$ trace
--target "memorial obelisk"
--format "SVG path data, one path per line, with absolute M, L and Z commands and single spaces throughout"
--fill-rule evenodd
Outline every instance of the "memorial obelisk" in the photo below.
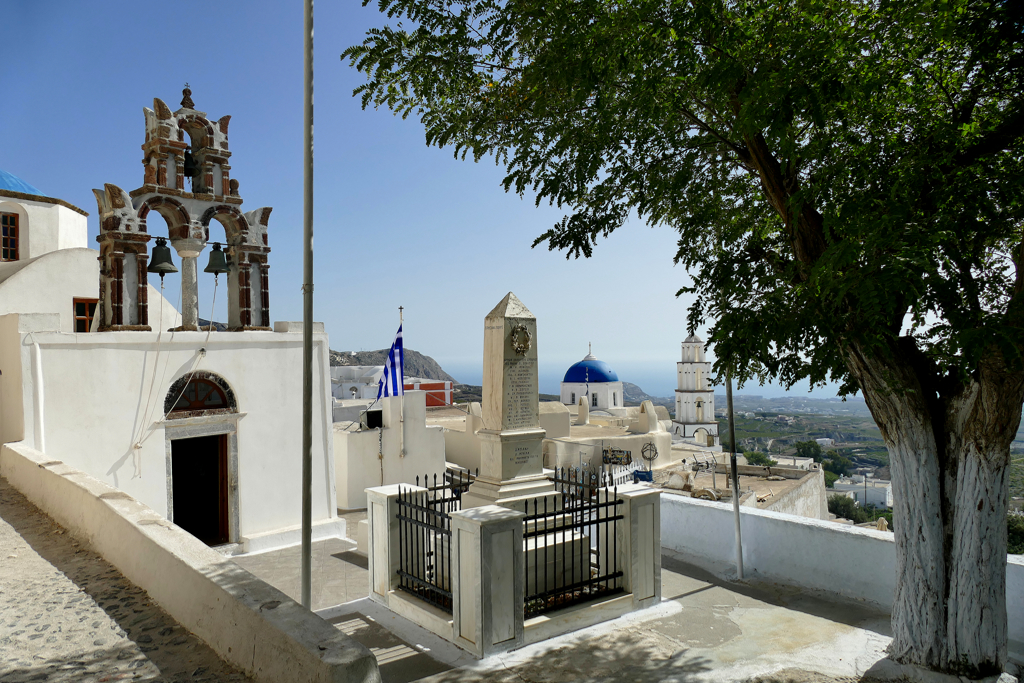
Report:
M 545 434 L 539 423 L 539 410 L 536 318 L 511 291 L 485 318 L 483 381 L 483 428 L 476 433 L 481 442 L 481 464 L 479 476 L 462 499 L 462 509 L 491 504 L 514 505 L 526 499 L 553 494 L 554 488 L 543 472 L 542 442 Z

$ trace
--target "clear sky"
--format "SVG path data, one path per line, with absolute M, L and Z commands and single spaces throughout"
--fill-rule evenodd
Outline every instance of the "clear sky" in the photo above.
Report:
M 686 300 L 674 297 L 689 276 L 672 262 L 678 236 L 668 229 L 629 224 L 598 245 L 591 260 L 566 260 L 563 254 L 531 247 L 532 240 L 561 218 L 562 211 L 502 191 L 503 172 L 490 161 L 456 161 L 451 151 L 426 147 L 420 122 L 397 118 L 388 111 L 363 110 L 351 93 L 363 78 L 338 57 L 345 47 L 360 42 L 367 28 L 385 22 L 375 7 L 351 0 L 319 1 L 315 18 L 315 319 L 324 321 L 334 350 L 370 350 L 389 346 L 398 324 L 398 306 L 405 306 L 405 345 L 434 357 L 461 382 L 480 383 L 483 318 L 508 291 L 514 291 L 537 317 L 542 391 L 555 391 L 562 372 L 587 353 L 587 343 L 625 379 L 656 395 L 671 395 L 681 340 L 686 336 Z M 92 190 L 111 182 L 129 191 L 142 185 L 143 109 L 159 96 L 174 110 L 180 107 L 182 85 L 189 82 L 196 107 L 214 120 L 230 113 L 231 176 L 239 181 L 244 211 L 270 205 L 270 311 L 273 320 L 301 320 L 302 236 L 302 0 L 177 0 L 171 3 L 146 0 L 3 0 L 0 9 L 4 29 L 0 76 L 5 106 L 0 107 L 0 168 L 89 212 L 90 244 L 99 230 Z M 200 272 L 200 317 L 209 318 L 214 279 Z M 223 282 L 213 316 L 226 319 Z M 167 299 L 177 301 L 178 279 L 167 277 Z M 743 393 L 779 394 L 780 388 L 747 386 Z M 167 234 L 153 212 L 150 233 Z M 210 239 L 224 238 L 215 222 Z

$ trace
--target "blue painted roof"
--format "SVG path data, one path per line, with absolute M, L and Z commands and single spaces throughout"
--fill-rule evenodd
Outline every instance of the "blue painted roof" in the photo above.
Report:
M 27 194 L 42 196 L 47 196 L 39 190 L 33 186 L 25 182 L 16 176 L 0 169 L 0 189 Z
M 589 354 L 581 361 L 576 363 L 570 367 L 563 378 L 563 382 L 572 383 L 585 383 L 616 382 L 620 380 L 614 370 L 606 363 Z

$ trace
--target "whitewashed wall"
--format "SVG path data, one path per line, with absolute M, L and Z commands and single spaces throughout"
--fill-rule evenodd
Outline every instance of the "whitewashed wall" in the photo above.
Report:
M 239 540 L 246 544 L 271 533 L 287 533 L 280 543 L 297 542 L 301 508 L 302 339 L 299 332 L 213 332 L 208 339 L 206 332 L 116 332 L 69 334 L 56 331 L 57 315 L 0 315 L 0 395 L 4 396 L 3 440 L 24 439 L 25 444 L 124 491 L 165 517 L 168 510 L 169 451 L 164 429 L 182 424 L 177 420 L 163 421 L 164 402 L 172 383 L 194 368 L 216 373 L 226 380 L 237 398 L 239 415 L 216 418 L 234 420 L 237 442 Z M 327 335 L 314 334 L 313 517 L 323 536 L 344 532 L 344 523 L 336 516 Z M 11 400 L 20 402 L 23 416 L 7 418 Z M 35 412 L 40 399 L 35 376 L 42 376 L 42 413 Z
M 99 268 L 97 251 L 83 248 L 71 248 L 48 253 L 30 262 L 22 261 L 0 264 L 0 315 L 11 313 L 55 313 L 60 316 L 59 331 L 74 333 L 73 301 L 76 297 L 96 299 L 98 295 Z M 150 284 L 148 297 L 151 325 L 158 330 L 156 321 L 161 312 L 161 299 L 159 291 Z M 163 318 L 160 328 L 167 329 L 180 325 L 180 316 L 173 305 L 165 301 L 162 308 Z
M 745 576 L 829 593 L 848 599 L 866 601 L 886 610 L 892 609 L 896 574 L 894 534 L 750 508 L 741 508 L 741 528 Z M 683 560 L 723 576 L 735 576 L 735 536 L 732 505 L 662 493 L 662 548 Z M 1007 601 L 1011 655 L 1019 660 L 1024 658 L 1024 556 L 1009 556 L 1007 564 Z
M 383 433 L 376 429 L 360 431 L 358 423 L 345 422 L 333 424 L 333 445 L 337 506 L 342 509 L 360 509 L 368 507 L 365 489 L 399 483 L 414 483 L 416 477 L 434 476 L 443 477 L 445 470 L 445 441 L 441 426 L 426 426 L 426 392 L 413 390 L 405 392 L 404 405 L 404 435 L 402 417 L 402 397 L 383 398 L 375 407 L 383 411 Z M 383 460 L 378 458 L 383 444 Z M 403 439 L 405 454 L 401 454 Z
M 73 210 L 55 203 L 10 198 L 0 196 L 0 211 L 7 213 L 16 213 L 19 217 L 19 259 L 24 260 L 34 258 L 59 249 L 86 248 L 88 243 L 87 217 Z

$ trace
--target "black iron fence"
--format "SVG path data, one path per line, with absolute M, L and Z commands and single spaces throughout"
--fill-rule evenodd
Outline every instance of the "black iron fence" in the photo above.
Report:
M 526 502 L 524 523 L 525 567 L 525 618 L 621 592 L 623 572 L 618 567 L 618 523 L 623 517 L 618 507 L 625 502 L 617 498 L 617 487 L 603 487 L 600 471 L 584 471 L 583 467 L 558 469 L 552 479 L 558 494 Z
M 397 500 L 397 512 L 399 539 L 399 589 L 415 596 L 451 614 L 453 607 L 451 584 L 452 568 L 451 513 L 461 509 L 461 497 L 475 478 L 469 471 L 448 471 L 439 480 L 436 474 L 431 479 L 425 475 L 422 489 L 399 489 Z M 415 485 L 420 486 L 420 480 L 417 476 Z

